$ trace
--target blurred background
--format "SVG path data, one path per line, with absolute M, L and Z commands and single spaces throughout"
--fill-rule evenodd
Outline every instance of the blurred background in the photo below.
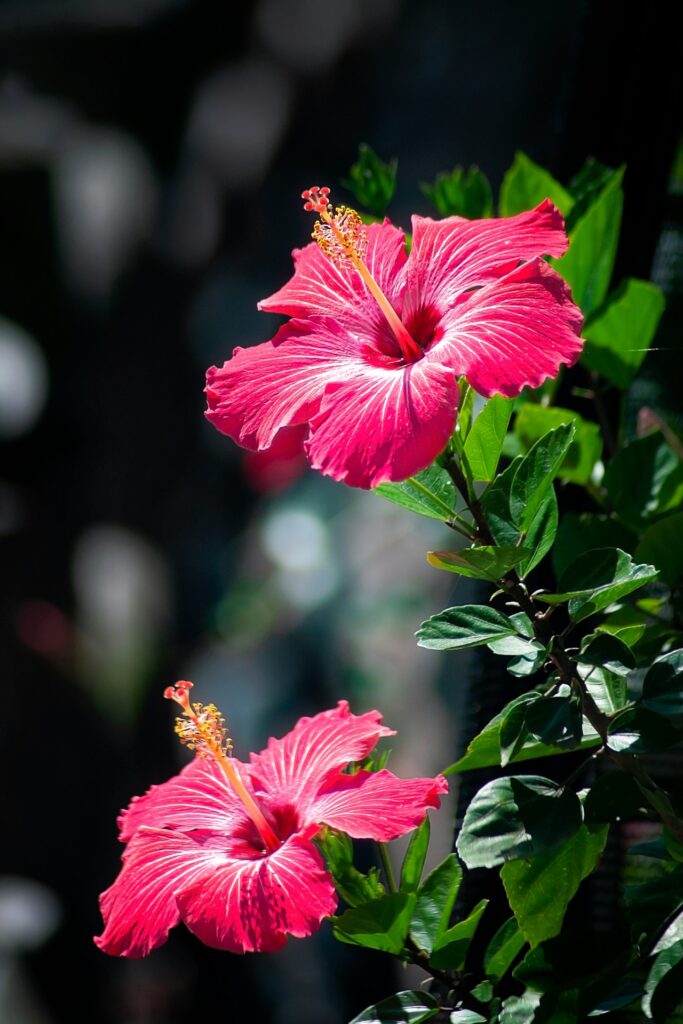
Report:
M 411 212 L 430 212 L 418 185 L 457 165 L 479 164 L 496 189 L 518 148 L 566 181 L 590 154 L 612 166 L 627 163 L 624 232 L 617 273 L 648 278 L 658 251 L 659 284 L 671 291 L 683 251 L 681 195 L 666 191 L 680 127 L 680 63 L 662 4 L 653 1 L 628 18 L 622 5 L 596 0 L 445 2 L 441 0 L 256 0 L 235 7 L 198 0 L 4 0 L 0 5 L 0 496 L 2 706 L 0 889 L 0 1020 L 9 1024 L 160 1024 L 213 1019 L 284 1024 L 340 1024 L 396 987 L 392 964 L 333 942 L 327 929 L 279 954 L 239 958 L 208 950 L 180 929 L 147 961 L 119 961 L 98 953 L 90 938 L 101 929 L 96 898 L 119 870 L 115 816 L 130 797 L 175 772 L 184 761 L 161 690 L 180 677 L 194 680 L 198 700 L 216 702 L 228 717 L 238 757 L 344 696 L 357 711 L 377 706 L 398 733 L 390 765 L 398 774 L 432 774 L 455 759 L 469 720 L 487 705 L 486 662 L 417 650 L 412 633 L 426 616 L 453 602 L 453 578 L 429 568 L 423 553 L 448 541 L 438 525 L 308 472 L 298 448 L 249 457 L 203 421 L 204 369 L 229 357 L 233 347 L 270 339 L 280 321 L 255 308 L 291 274 L 290 250 L 307 241 L 311 226 L 298 195 L 314 182 L 338 189 L 362 141 L 399 162 L 398 191 L 389 215 L 405 225 Z M 452 809 L 435 819 L 434 860 L 452 845 Z

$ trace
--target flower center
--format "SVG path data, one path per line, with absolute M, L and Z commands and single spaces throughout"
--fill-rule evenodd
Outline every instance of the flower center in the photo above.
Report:
M 344 206 L 333 207 L 328 199 L 330 188 L 314 186 L 302 193 L 305 210 L 316 212 L 321 219 L 315 224 L 312 236 L 326 256 L 337 265 L 354 267 L 384 314 L 396 338 L 405 361 L 410 363 L 422 357 L 423 351 L 410 334 L 364 262 L 367 245 L 366 230 L 358 213 L 354 210 Z
M 230 754 L 232 747 L 223 718 L 214 704 L 190 703 L 189 692 L 193 684 L 187 681 L 178 681 L 174 687 L 166 687 L 164 697 L 174 700 L 183 709 L 183 714 L 176 719 L 175 731 L 182 743 L 203 758 L 212 757 L 222 769 L 235 795 L 240 801 L 263 839 L 266 849 L 271 852 L 280 846 L 280 842 L 258 805 L 241 780 L 238 770 Z

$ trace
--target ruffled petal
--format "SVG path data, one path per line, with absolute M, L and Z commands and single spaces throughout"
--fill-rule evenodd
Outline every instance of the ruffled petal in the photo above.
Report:
M 244 447 L 256 450 L 268 448 L 281 428 L 307 423 L 318 410 L 325 387 L 332 381 L 346 378 L 353 373 L 356 362 L 360 362 L 357 346 L 352 336 L 333 321 L 304 321 L 292 320 L 283 326 L 273 340 L 247 349 L 236 348 L 231 359 L 220 368 L 212 366 L 207 372 L 207 419 L 222 432 L 230 436 Z
M 378 841 L 389 841 L 415 828 L 423 821 L 428 807 L 440 807 L 439 795 L 448 791 L 448 785 L 444 777 L 429 778 L 399 779 L 390 772 L 383 770 L 376 773 L 362 771 L 352 775 L 341 775 L 320 793 L 309 813 L 319 822 L 340 830 L 355 838 L 368 838 Z
M 206 874 L 210 875 L 225 856 L 225 852 L 197 842 L 186 833 L 159 829 L 141 828 L 124 851 L 122 870 L 112 885 L 100 896 L 100 906 L 105 925 L 104 932 L 93 941 L 107 954 L 135 958 L 144 956 L 165 942 L 170 929 L 180 920 L 175 894 Z
M 338 266 L 325 256 L 316 243 L 311 243 L 302 249 L 294 251 L 295 269 L 293 277 L 278 291 L 257 305 L 261 310 L 295 316 L 323 315 L 349 322 L 367 330 L 369 325 L 380 322 L 383 316 L 356 270 L 351 266 Z M 386 296 L 393 302 L 400 293 L 402 286 L 402 273 L 406 260 L 404 232 L 386 221 L 382 224 L 373 224 L 366 227 L 368 242 L 365 263 Z
M 252 787 L 258 798 L 258 790 L 267 794 L 274 809 L 276 802 L 283 806 L 289 805 L 295 808 L 301 825 L 315 823 L 309 812 L 322 786 L 351 762 L 361 760 L 369 754 L 380 737 L 394 735 L 394 731 L 382 726 L 380 713 L 374 710 L 358 716 L 351 714 L 347 701 L 340 701 L 337 707 L 314 716 L 301 718 L 293 730 L 280 739 L 271 739 L 266 749 L 260 753 L 251 755 L 250 775 Z
M 475 292 L 465 301 L 443 317 L 443 338 L 432 351 L 433 356 L 450 363 L 456 374 L 464 374 L 475 390 L 486 396 L 498 393 L 509 396 L 517 396 L 525 386 L 538 387 L 546 378 L 555 376 L 561 364 L 571 365 L 579 356 L 582 346 L 580 335 L 583 322 L 582 314 L 571 298 L 570 290 L 560 276 L 543 261 L 538 259 L 522 265 L 494 284 Z
M 566 251 L 568 243 L 562 216 L 550 200 L 546 200 L 534 209 L 511 217 L 470 220 L 456 216 L 438 220 L 416 216 L 412 217 L 413 229 L 413 243 L 406 270 L 407 286 L 401 313 L 405 323 L 422 308 L 434 306 L 441 311 L 452 305 L 469 289 L 486 285 L 512 270 L 519 262 L 545 255 L 560 256 Z
M 133 798 L 128 808 L 122 811 L 118 819 L 121 841 L 128 842 L 142 826 L 188 831 L 200 829 L 228 832 L 249 820 L 241 803 L 234 794 L 224 774 L 215 762 L 196 757 L 178 775 L 159 785 L 152 786 L 145 795 Z M 235 760 L 236 765 L 246 773 L 250 770 Z
M 429 466 L 445 446 L 454 428 L 458 401 L 458 386 L 452 369 L 433 358 L 424 358 L 408 365 L 393 368 L 360 364 L 353 379 L 329 384 L 318 414 L 311 422 L 311 434 L 305 446 L 312 467 L 351 486 L 371 488 L 384 482 L 403 480 Z
M 178 894 L 178 905 L 183 922 L 203 942 L 209 946 L 237 953 L 275 950 L 284 945 L 287 936 L 304 937 L 316 931 L 325 917 L 333 914 L 338 906 L 333 883 L 316 848 L 304 836 L 294 835 L 273 853 L 257 860 L 243 861 L 226 861 Z

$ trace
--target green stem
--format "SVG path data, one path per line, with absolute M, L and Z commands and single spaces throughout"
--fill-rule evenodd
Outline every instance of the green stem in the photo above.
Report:
M 386 844 L 379 842 L 378 844 L 380 858 L 386 879 L 389 890 L 392 894 L 398 892 L 394 876 L 392 867 L 386 846 Z

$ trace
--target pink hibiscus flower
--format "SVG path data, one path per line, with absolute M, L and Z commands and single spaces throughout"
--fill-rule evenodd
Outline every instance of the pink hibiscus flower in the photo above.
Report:
M 182 740 L 199 755 L 175 777 L 135 799 L 119 818 L 120 839 L 127 843 L 120 875 L 99 900 L 106 928 L 94 942 L 111 955 L 141 957 L 165 942 L 170 929 L 181 920 L 206 945 L 235 952 L 272 951 L 284 945 L 287 936 L 308 937 L 338 907 L 333 881 L 313 840 L 324 824 L 354 837 L 388 841 L 413 829 L 424 819 L 428 807 L 439 807 L 439 795 L 448 789 L 444 777 L 402 780 L 387 771 L 344 773 L 344 767 L 367 756 L 381 736 L 393 735 L 375 710 L 355 717 L 345 701 L 313 718 L 302 718 L 283 739 L 271 739 L 266 749 L 245 764 L 232 757 L 223 720 L 214 706 L 189 703 L 190 683 L 182 682 L 165 692 L 184 708 L 175 728 Z
M 260 309 L 291 316 L 271 341 L 248 349 L 237 348 L 222 368 L 212 367 L 207 372 L 207 419 L 247 449 L 267 449 L 283 428 L 307 424 L 306 452 L 313 468 L 348 484 L 365 488 L 407 478 L 430 464 L 445 446 L 454 427 L 458 402 L 458 377 L 463 375 L 479 394 L 517 396 L 526 385 L 536 386 L 579 357 L 583 319 L 564 281 L 541 257 L 563 255 L 568 245 L 562 216 L 548 199 L 532 210 L 509 218 L 472 220 L 452 216 L 439 221 L 417 216 L 412 217 L 412 249 L 406 257 L 404 232 L 387 221 L 365 227 L 355 211 L 329 205 L 328 188 L 306 190 L 306 207 L 319 213 L 312 244 L 294 252 L 295 274 L 283 288 L 259 304 Z

